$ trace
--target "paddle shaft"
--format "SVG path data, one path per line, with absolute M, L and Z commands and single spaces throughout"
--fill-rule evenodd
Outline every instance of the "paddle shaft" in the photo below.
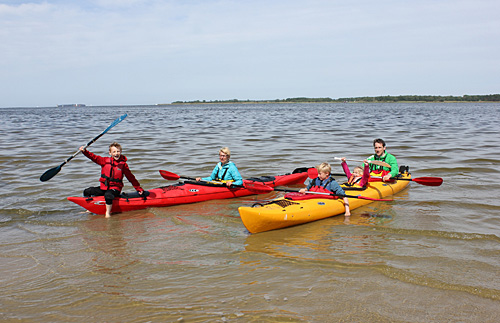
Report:
M 76 152 L 71 156 L 64 161 L 59 167 L 63 167 L 64 165 L 70 161 L 80 153 L 83 151 L 79 150 Z M 90 141 L 88 142 L 84 148 L 84 150 L 91 145 L 106 133 L 102 133 L 100 134 Z
M 51 179 L 53 177 L 60 171 L 62 167 L 70 161 L 80 153 L 81 153 L 81 150 L 77 150 L 73 155 L 68 158 L 60 165 L 50 169 L 45 172 L 40 178 L 41 181 L 47 181 Z M 85 149 L 91 145 L 111 129 L 127 117 L 127 114 L 124 114 L 116 119 L 102 132 L 90 141 L 87 144 L 84 148 Z
M 353 198 L 369 200 L 378 201 L 393 201 L 390 199 L 380 199 L 367 197 L 363 196 L 349 195 L 344 195 L 332 193 L 320 192 L 309 191 L 305 191 L 305 193 L 311 194 L 326 195 L 333 196 L 337 196 L 342 198 L 346 197 L 349 198 Z M 285 189 L 274 188 L 275 191 L 294 192 L 299 192 L 301 191 Z
M 162 170 L 159 171 L 162 177 L 167 180 L 176 180 L 180 178 L 183 179 L 185 179 L 193 181 L 197 181 L 197 179 L 196 178 L 178 175 L 174 173 Z M 201 181 L 198 182 L 206 183 L 210 183 L 211 182 L 201 180 Z M 221 182 L 220 184 L 222 185 L 223 183 Z M 237 187 L 239 186 L 234 186 Z M 216 185 L 218 185 L 217 183 Z
M 273 189 L 263 184 L 259 184 L 253 183 L 253 185 L 248 184 L 238 185 L 234 185 L 228 186 L 221 182 L 219 186 L 224 186 L 230 188 L 244 188 L 254 193 L 262 194 L 271 192 L 272 190 Z M 180 178 L 199 182 L 194 178 L 185 176 L 181 176 L 171 172 L 163 170 L 159 170 L 160 173 L 163 178 L 167 180 L 176 180 Z M 209 183 L 211 182 L 205 181 L 200 181 L 203 183 Z M 214 184 L 217 185 L 219 184 Z
M 391 168 L 391 167 L 392 166 L 385 162 L 376 160 L 367 160 L 368 163 L 371 164 L 382 166 L 384 167 Z M 345 160 L 347 161 L 364 162 L 364 160 L 348 159 Z M 336 157 L 333 158 L 336 160 L 342 160 L 342 158 Z
M 390 179 L 390 181 L 394 180 L 398 181 L 396 180 L 412 181 L 422 185 L 429 186 L 439 186 L 443 183 L 443 179 L 439 177 L 428 177 L 408 178 L 404 178 L 394 177 Z M 315 178 L 317 177 L 317 173 L 316 169 L 310 169 L 313 171 L 309 171 L 308 174 L 310 178 Z M 346 174 L 340 173 L 332 173 L 329 175 L 334 176 L 346 176 Z M 370 176 L 373 178 L 382 178 L 379 176 Z
M 193 181 L 197 181 L 197 179 L 192 177 L 188 177 L 179 175 L 172 172 L 167 171 L 163 170 L 159 170 L 160 174 L 164 179 L 169 180 L 176 180 L 180 178 L 189 180 Z M 208 181 L 202 181 L 200 182 L 207 183 L 211 183 Z M 236 187 L 242 187 L 244 186 L 233 185 Z M 223 184 L 225 184 L 221 182 L 221 186 Z
M 113 121 L 105 130 L 88 142 L 84 148 L 84 150 L 94 143 L 112 128 L 119 123 L 124 120 L 127 116 L 127 114 L 124 114 Z M 67 163 L 81 152 L 79 149 L 78 151 L 66 160 L 63 164 Z
M 252 191 L 257 191 L 258 189 L 251 188 L 247 187 L 244 185 L 233 185 L 227 186 L 224 182 L 220 182 L 220 184 L 216 182 L 214 183 L 209 182 L 211 181 L 202 181 L 204 180 L 197 181 L 196 178 L 181 176 L 178 177 L 180 178 L 198 182 L 211 184 L 218 185 L 230 188 L 244 188 L 248 189 Z
M 443 183 L 443 179 L 439 177 L 427 177 L 409 178 L 404 178 L 394 177 L 389 179 L 398 181 L 399 180 L 408 181 L 412 181 L 422 185 L 431 186 L 439 186 Z M 377 176 L 376 176 L 372 176 L 372 178 L 382 178 Z

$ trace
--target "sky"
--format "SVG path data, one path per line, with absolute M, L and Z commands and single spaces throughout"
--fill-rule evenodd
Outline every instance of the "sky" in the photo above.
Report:
M 31 0 L 0 0 L 0 107 L 55 106 L 59 104 L 83 103 L 89 105 L 137 105 L 199 100 L 259 100 L 304 97 L 322 97 L 338 98 L 387 95 L 463 95 L 500 93 L 500 0 L 382 0 L 378 1 L 296 0 L 179 0 L 175 1 L 143 0 Z

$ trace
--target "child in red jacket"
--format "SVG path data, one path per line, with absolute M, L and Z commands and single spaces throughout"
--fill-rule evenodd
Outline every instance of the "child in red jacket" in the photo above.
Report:
M 370 172 L 368 160 L 364 160 L 364 168 L 357 166 L 354 168 L 352 174 L 350 171 L 348 166 L 346 162 L 346 158 L 342 156 L 341 161 L 342 161 L 341 165 L 348 179 L 348 183 L 344 183 L 348 186 L 353 186 L 355 185 L 359 187 L 365 187 L 369 181 L 370 177 Z
M 84 197 L 97 196 L 104 196 L 106 203 L 106 216 L 107 218 L 111 216 L 112 203 L 114 198 L 119 196 L 123 187 L 123 175 L 127 178 L 139 194 L 142 195 L 144 191 L 141 187 L 140 184 L 130 170 L 126 162 L 127 158 L 121 154 L 122 148 L 120 144 L 114 142 L 109 145 L 109 153 L 111 157 L 102 157 L 94 154 L 90 151 L 86 150 L 84 146 L 80 147 L 80 151 L 91 160 L 102 167 L 101 171 L 100 186 L 98 187 L 90 187 L 84 190 Z

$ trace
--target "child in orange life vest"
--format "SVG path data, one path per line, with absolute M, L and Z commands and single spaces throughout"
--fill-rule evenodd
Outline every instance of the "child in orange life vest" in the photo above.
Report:
M 356 166 L 353 170 L 352 175 L 346 162 L 346 157 L 341 158 L 342 162 L 341 165 L 348 179 L 347 183 L 345 185 L 349 186 L 358 185 L 363 188 L 368 183 L 370 176 L 370 170 L 368 161 L 365 158 L 364 163 L 364 168 L 359 167 L 361 166 Z
M 318 171 L 318 177 L 312 180 L 308 185 L 306 189 L 302 189 L 298 192 L 304 193 L 307 191 L 330 192 L 340 196 L 344 196 L 345 194 L 344 190 L 340 186 L 335 180 L 334 178 L 330 176 L 331 171 L 331 167 L 328 163 L 324 162 L 316 167 Z M 345 217 L 349 217 L 351 215 L 350 211 L 348 198 L 344 197 Z
M 109 155 L 112 157 L 102 157 L 94 154 L 90 151 L 86 150 L 84 146 L 80 147 L 80 151 L 91 160 L 102 167 L 101 170 L 100 187 L 92 187 L 85 189 L 83 193 L 85 197 L 96 196 L 104 196 L 106 203 L 106 212 L 105 217 L 108 218 L 111 216 L 112 203 L 114 198 L 119 196 L 123 187 L 123 175 L 128 179 L 139 194 L 142 195 L 144 191 L 141 187 L 140 184 L 130 170 L 126 162 L 127 158 L 121 154 L 122 148 L 120 144 L 114 142 L 109 145 Z

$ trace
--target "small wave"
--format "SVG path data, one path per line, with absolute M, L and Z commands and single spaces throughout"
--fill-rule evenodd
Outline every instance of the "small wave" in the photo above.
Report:
M 463 161 L 470 164 L 476 164 L 487 163 L 491 163 L 496 165 L 500 164 L 499 163 L 498 159 L 494 158 L 486 158 L 480 157 L 478 158 L 464 159 Z M 499 148 L 497 147 L 495 146 L 495 148 Z
M 448 174 L 457 174 L 472 173 L 476 173 L 478 170 L 476 166 L 475 168 L 472 164 L 471 167 L 463 167 L 465 166 L 458 167 L 452 168 L 454 167 L 447 168 L 443 168 L 443 171 Z
M 54 209 L 43 211 L 37 210 L 37 211 L 25 209 L 23 208 L 13 208 L 9 209 L 3 209 L 2 212 L 2 217 L 6 217 L 15 218 L 19 216 L 25 217 L 34 216 L 45 216 L 64 213 L 66 213 L 69 211 L 67 209 L 63 209 L 59 210 Z
M 453 208 L 458 208 L 462 210 L 468 209 L 469 210 L 494 211 L 500 211 L 500 206 L 478 202 L 479 203 L 474 203 L 471 199 L 463 200 L 465 199 L 451 200 L 445 200 L 441 200 L 427 201 L 412 201 L 408 200 L 404 202 L 407 205 L 413 205 L 419 207 L 438 207 L 442 208 L 446 207 Z
M 415 177 L 428 176 L 435 176 L 444 177 L 449 175 L 449 169 L 447 168 L 426 168 L 420 167 L 416 169 L 410 165 L 410 172 L 415 179 Z
M 471 286 L 459 284 L 454 284 L 448 283 L 422 275 L 411 273 L 405 270 L 399 269 L 389 266 L 381 265 L 378 269 L 381 273 L 393 279 L 412 284 L 444 290 L 448 290 L 465 292 L 477 296 L 496 300 L 500 300 L 500 291 L 498 290 Z
M 427 230 L 407 229 L 383 227 L 378 226 L 373 228 L 374 230 L 387 233 L 406 235 L 430 236 L 450 239 L 467 240 L 465 241 L 474 240 L 490 240 L 500 242 L 500 237 L 496 235 L 492 234 L 467 233 L 459 232 L 451 232 L 441 231 Z
M 8 223 L 12 221 L 12 217 L 3 215 L 0 215 L 0 226 L 1 226 Z

